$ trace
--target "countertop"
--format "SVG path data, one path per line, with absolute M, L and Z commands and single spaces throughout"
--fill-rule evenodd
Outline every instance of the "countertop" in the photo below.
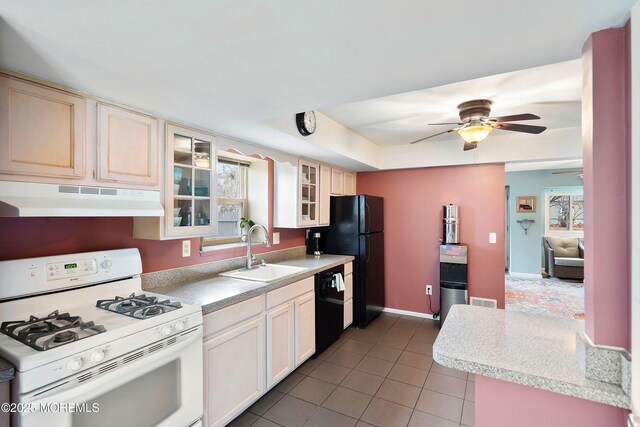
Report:
M 630 400 L 619 385 L 587 379 L 579 368 L 576 350 L 576 333 L 583 330 L 583 323 L 577 320 L 464 305 L 453 305 L 433 347 L 433 359 L 444 366 L 493 378 L 624 408 L 629 408 Z
M 192 301 L 199 303 L 202 307 L 203 314 L 207 314 L 223 308 L 249 299 L 314 275 L 316 273 L 352 261 L 355 257 L 340 255 L 322 255 L 318 257 L 310 255 L 305 255 L 280 261 L 274 264 L 280 264 L 293 266 L 306 267 L 307 269 L 289 277 L 269 283 L 240 280 L 216 275 L 210 278 L 191 282 L 174 284 L 170 283 L 160 286 L 154 286 L 151 290 L 156 293 Z
M 10 363 L 1 358 L 0 359 L 0 383 L 1 383 L 12 380 L 14 378 L 15 372 L 14 366 L 10 364 Z

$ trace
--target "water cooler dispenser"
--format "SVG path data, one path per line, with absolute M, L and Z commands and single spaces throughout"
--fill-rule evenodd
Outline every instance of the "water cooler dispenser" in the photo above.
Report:
M 452 305 L 457 304 L 467 304 L 468 298 L 468 249 L 466 245 L 459 243 L 459 207 L 456 205 L 447 205 L 443 207 L 443 237 L 439 252 L 440 270 L 440 328 L 444 322 Z

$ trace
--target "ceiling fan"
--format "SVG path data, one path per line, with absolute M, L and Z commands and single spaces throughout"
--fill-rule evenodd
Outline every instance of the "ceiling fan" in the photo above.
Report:
M 492 101 L 484 99 L 466 101 L 458 106 L 460 121 L 459 123 L 429 123 L 429 125 L 457 125 L 457 127 L 441 132 L 410 142 L 410 144 L 421 142 L 436 136 L 456 131 L 465 142 L 463 149 L 465 151 L 471 150 L 476 148 L 478 143 L 482 142 L 495 129 L 528 133 L 533 134 L 538 134 L 546 130 L 546 127 L 521 124 L 509 123 L 514 121 L 537 120 L 541 118 L 536 115 L 528 113 L 498 117 L 489 117 Z
M 561 174 L 576 173 L 576 176 L 582 180 L 584 175 L 583 170 L 583 168 L 578 168 L 574 169 L 569 169 L 560 171 L 552 172 L 552 174 Z

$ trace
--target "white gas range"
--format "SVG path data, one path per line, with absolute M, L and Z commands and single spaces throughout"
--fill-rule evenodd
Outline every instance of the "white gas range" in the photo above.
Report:
M 202 314 L 200 305 L 142 291 L 140 275 L 142 268 L 138 249 L 126 249 L 0 262 L 0 355 L 16 367 L 16 377 L 11 386 L 13 407 L 12 424 L 25 427 L 38 426 L 169 426 L 184 427 L 199 424 L 203 413 Z

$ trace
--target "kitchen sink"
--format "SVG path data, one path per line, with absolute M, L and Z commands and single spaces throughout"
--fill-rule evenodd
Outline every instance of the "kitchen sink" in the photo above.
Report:
M 277 264 L 264 264 L 266 265 L 256 266 L 251 269 L 246 269 L 246 268 L 225 272 L 219 274 L 222 276 L 245 280 L 263 282 L 270 282 L 282 279 L 309 269 L 305 267 L 300 267 Z

